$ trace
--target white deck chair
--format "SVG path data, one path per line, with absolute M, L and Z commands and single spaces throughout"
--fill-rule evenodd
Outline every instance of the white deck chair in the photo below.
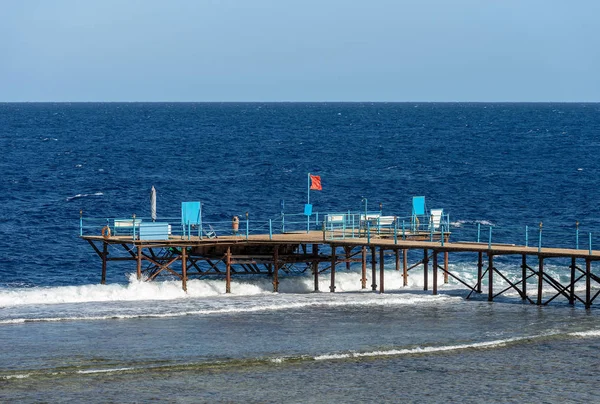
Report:
M 440 226 L 443 213 L 443 209 L 431 209 L 430 214 L 431 214 L 430 221 L 430 228 L 432 227 L 434 231 L 438 230 Z
M 218 238 L 215 231 L 211 224 L 208 225 L 209 229 L 210 230 L 205 230 L 203 231 L 206 236 L 210 239 Z

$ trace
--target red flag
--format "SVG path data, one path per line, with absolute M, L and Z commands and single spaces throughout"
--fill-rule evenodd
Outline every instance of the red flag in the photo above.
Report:
M 312 175 L 310 175 L 311 183 L 310 190 L 316 190 L 321 191 L 322 189 L 321 180 L 320 176 Z

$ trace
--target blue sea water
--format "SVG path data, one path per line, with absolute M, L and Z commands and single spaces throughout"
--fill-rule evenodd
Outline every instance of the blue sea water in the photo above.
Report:
M 412 195 L 425 195 L 429 207 L 443 207 L 451 216 L 453 237 L 473 240 L 478 224 L 486 238 L 491 225 L 495 241 L 537 243 L 539 222 L 543 223 L 543 245 L 575 246 L 575 221 L 579 222 L 582 249 L 600 245 L 600 190 L 595 184 L 600 168 L 600 104 L 272 103 L 29 103 L 0 105 L 0 324 L 0 400 L 18 402 L 52 401 L 135 402 L 157 399 L 180 402 L 318 402 L 409 401 L 598 402 L 600 314 L 560 302 L 539 309 L 509 295 L 490 304 L 483 299 L 465 300 L 466 292 L 455 283 L 443 286 L 438 297 L 424 292 L 418 271 L 411 275 L 409 288 L 404 286 L 391 261 L 386 266 L 386 294 L 361 291 L 357 267 L 337 274 L 337 293 L 313 293 L 309 275 L 282 278 L 279 293 L 273 295 L 269 278 L 234 279 L 231 295 L 225 295 L 222 279 L 190 280 L 187 295 L 175 281 L 137 282 L 125 266 L 109 266 L 107 285 L 100 285 L 100 261 L 89 245 L 78 237 L 80 209 L 85 217 L 149 216 L 149 188 L 158 189 L 158 216 L 178 217 L 181 201 L 201 199 L 206 220 L 219 221 L 246 214 L 260 221 L 278 215 L 283 198 L 286 213 L 302 213 L 308 172 L 322 176 L 323 192 L 311 192 L 311 201 L 319 212 L 360 210 L 365 197 L 374 209 L 381 203 L 385 214 L 410 215 Z M 454 272 L 473 273 L 474 257 L 450 256 Z M 547 268 L 556 278 L 568 273 L 560 261 Z

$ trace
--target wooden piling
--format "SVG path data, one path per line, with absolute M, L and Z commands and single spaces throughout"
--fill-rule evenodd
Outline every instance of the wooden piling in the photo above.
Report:
M 407 254 L 408 250 L 407 249 L 403 249 L 403 285 L 404 287 L 408 286 L 408 259 Z
M 101 283 L 102 284 L 106 284 L 106 278 L 107 264 L 108 248 L 108 244 L 105 242 L 103 242 L 102 262 Z
M 586 259 L 586 289 L 585 308 L 590 310 L 591 306 L 591 261 L 590 259 Z
M 183 246 L 181 248 L 182 272 L 182 287 L 185 292 L 187 292 L 187 247 Z
M 376 248 L 374 245 L 372 248 L 371 246 L 371 250 L 372 278 L 372 291 L 376 291 L 377 290 L 376 277 L 376 266 L 377 262 L 376 257 Z
M 438 253 L 435 249 L 433 252 L 433 261 L 432 265 L 433 273 L 433 295 L 437 295 L 438 290 L 438 279 L 437 281 L 438 273 Z
M 536 303 L 537 305 L 541 305 L 543 296 L 542 297 L 543 290 L 544 262 L 544 258 L 541 256 L 538 257 L 539 262 L 538 277 L 537 300 Z
M 522 258 L 522 266 L 521 264 L 522 272 L 522 292 L 521 296 L 524 301 L 527 297 L 527 255 L 523 253 Z
M 444 254 L 444 284 L 447 284 L 449 281 L 449 274 L 448 270 L 449 268 L 449 255 L 448 251 L 445 251 Z
M 482 293 L 482 287 L 483 267 L 483 252 L 478 252 L 477 276 L 477 280 L 476 289 L 477 293 Z
M 570 284 L 571 284 L 569 292 L 569 304 L 574 305 L 575 299 L 575 288 L 576 262 L 576 258 L 572 256 L 571 260 L 570 273 Z
M 423 264 L 424 269 L 423 273 L 424 279 L 424 290 L 427 291 L 428 289 L 428 264 L 429 260 L 428 255 L 428 250 L 426 249 L 424 249 L 424 253 Z
M 352 248 L 348 246 L 345 246 L 344 249 L 346 261 L 346 270 L 350 271 L 350 260 L 351 252 Z
M 314 244 L 312 245 L 312 249 L 313 257 L 315 258 L 313 262 L 312 263 L 312 267 L 314 278 L 314 292 L 319 291 L 319 262 L 317 259 L 319 250 L 319 246 L 318 244 Z
M 279 261 L 279 245 L 274 246 L 273 263 L 274 268 L 273 273 L 273 290 L 274 292 L 278 292 L 278 288 L 279 280 L 278 282 Z
M 332 250 L 331 257 L 330 284 L 330 292 L 335 292 L 335 280 L 336 260 L 337 262 L 336 253 L 336 247 L 332 245 L 331 248 Z
M 362 254 L 362 261 L 361 282 L 361 287 L 362 289 L 366 289 L 366 284 L 367 280 L 366 275 L 366 267 L 367 259 L 366 246 L 362 246 L 361 250 Z
M 142 274 L 141 276 L 141 271 L 142 251 L 142 247 L 138 245 L 137 248 L 137 253 L 136 257 L 137 265 L 137 271 L 136 269 L 137 279 L 138 281 L 141 280 Z
M 494 274 L 493 265 L 493 255 L 490 253 L 488 253 L 488 284 L 489 282 L 488 289 L 488 301 L 493 301 L 493 272 Z
M 226 256 L 226 293 L 231 293 L 231 247 L 229 246 L 227 247 Z
M 379 250 L 380 254 L 380 293 L 384 293 L 384 250 L 381 246 Z

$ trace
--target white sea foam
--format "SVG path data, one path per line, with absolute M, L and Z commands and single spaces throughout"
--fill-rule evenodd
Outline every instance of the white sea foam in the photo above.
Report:
M 232 314 L 300 309 L 321 306 L 333 307 L 372 306 L 413 305 L 422 302 L 429 302 L 437 300 L 448 300 L 453 298 L 440 296 L 436 297 L 418 296 L 413 295 L 391 296 L 380 299 L 375 298 L 369 299 L 351 300 L 351 297 L 329 300 L 319 299 L 317 294 L 315 300 L 309 300 L 292 302 L 286 301 L 270 301 L 265 304 L 260 301 L 247 302 L 243 305 L 233 304 L 207 308 L 182 310 L 176 306 L 164 312 L 132 312 L 125 314 L 114 312 L 102 315 L 91 315 L 84 313 L 72 316 L 41 317 L 27 318 L 15 318 L 0 320 L 0 324 L 20 324 L 30 322 L 51 322 L 84 320 L 89 321 L 116 319 L 149 318 L 170 318 L 197 315 Z
M 34 304 L 39 305 L 75 303 L 121 301 L 164 300 L 185 299 L 226 295 L 225 279 L 191 280 L 187 282 L 187 293 L 182 290 L 181 283 L 177 281 L 161 281 L 149 282 L 139 281 L 131 274 L 129 284 L 88 285 L 49 287 L 17 288 L 0 288 L 0 307 L 5 307 Z M 263 294 L 271 294 L 273 289 L 272 280 L 265 278 L 257 278 L 250 280 L 238 279 L 231 281 L 231 296 L 249 296 Z M 279 293 L 307 294 L 313 291 L 313 277 L 289 277 L 280 279 Z M 336 292 L 361 292 L 360 274 L 353 272 L 336 274 Z M 402 289 L 402 274 L 397 271 L 385 271 L 385 284 L 389 291 Z M 422 278 L 416 271 L 414 276 L 409 277 L 409 287 L 422 287 Z M 330 281 L 328 276 L 321 276 L 319 284 L 319 290 L 329 292 Z
M 0 376 L 0 380 L 18 379 L 22 379 L 29 378 L 30 376 L 30 374 L 16 374 L 14 375 L 10 375 Z
M 600 330 L 588 330 L 590 331 L 576 332 L 569 333 L 569 335 L 577 337 L 588 338 L 600 337 Z
M 105 373 L 109 373 L 126 371 L 135 369 L 136 368 L 128 367 L 124 367 L 126 368 L 108 369 L 101 369 L 81 370 L 76 372 L 76 373 L 80 374 L 84 374 Z
M 105 195 L 101 192 L 95 192 L 97 193 L 87 194 L 78 194 L 74 196 L 66 198 L 66 201 L 69 201 L 77 199 L 82 198 L 93 196 L 100 196 Z
M 486 220 L 460 220 L 449 223 L 451 226 L 459 228 L 464 226 L 465 225 L 475 225 L 479 224 L 483 226 L 494 226 L 494 223 L 490 221 Z
M 467 344 L 440 346 L 405 348 L 407 349 L 394 349 L 382 351 L 360 352 L 341 353 L 320 355 L 313 358 L 316 360 L 330 360 L 354 358 L 371 357 L 394 356 L 429 353 L 470 349 L 485 349 L 503 346 L 509 343 L 521 340 L 530 339 L 531 337 L 518 337 L 505 339 Z
M 309 307 L 396 306 L 424 303 L 436 304 L 462 298 L 443 295 L 434 296 L 420 292 L 414 293 L 405 289 L 402 293 L 394 292 L 382 294 L 372 292 L 370 288 L 361 290 L 360 273 L 340 273 L 336 279 L 336 291 L 350 293 L 329 293 L 329 277 L 322 277 L 320 284 L 321 293 L 312 293 L 313 279 L 309 277 L 289 277 L 280 279 L 280 293 L 273 293 L 271 280 L 264 278 L 234 280 L 231 287 L 233 293 L 225 294 L 225 280 L 192 280 L 188 282 L 188 292 L 183 292 L 180 281 L 140 282 L 133 277 L 129 284 L 93 285 L 23 288 L 0 288 L 0 307 L 11 309 L 4 318 L 0 317 L 0 324 L 15 324 L 31 322 L 41 322 L 176 317 L 191 315 L 204 315 L 245 313 L 300 309 Z M 394 282 L 385 280 L 387 286 L 396 284 L 401 289 L 401 277 Z M 135 303 L 141 301 L 164 301 L 160 305 Z M 393 279 L 399 275 L 392 271 L 387 277 Z

